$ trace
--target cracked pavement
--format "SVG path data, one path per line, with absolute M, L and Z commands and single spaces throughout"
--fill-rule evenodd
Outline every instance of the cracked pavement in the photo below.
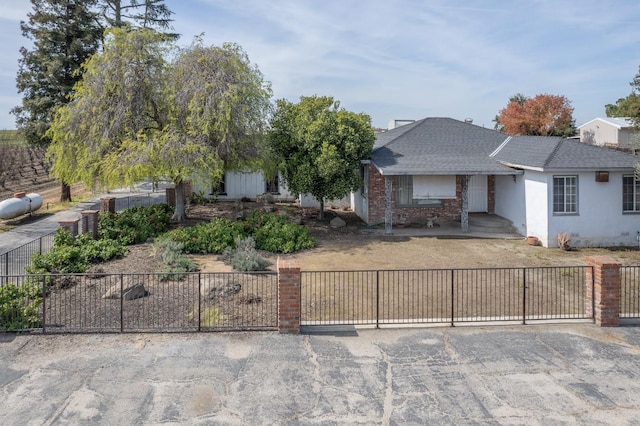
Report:
M 203 333 L 197 334 L 42 335 L 0 334 L 0 424 L 14 425 L 29 424 L 218 424 L 222 425 L 291 424 L 415 425 L 434 424 L 640 424 L 640 328 L 634 326 L 604 329 L 591 324 L 383 329 L 362 329 L 326 334 L 280 335 L 274 332 Z

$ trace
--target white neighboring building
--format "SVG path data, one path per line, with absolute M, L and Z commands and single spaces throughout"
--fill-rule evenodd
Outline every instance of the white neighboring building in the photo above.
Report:
M 579 126 L 578 127 L 580 141 L 588 144 L 612 148 L 626 149 L 639 148 L 633 146 L 635 133 L 632 121 L 628 118 L 609 117 L 603 118 L 598 117 Z
M 245 199 L 256 200 L 257 197 L 264 194 L 271 194 L 276 202 L 293 202 L 297 199 L 289 192 L 280 175 L 268 181 L 261 172 L 255 171 L 226 171 L 222 181 L 217 187 L 194 183 L 192 189 L 194 193 L 203 193 L 205 198 L 232 201 Z M 319 208 L 320 204 L 313 196 L 307 195 L 300 195 L 297 200 L 302 208 Z M 348 196 L 341 200 L 325 200 L 325 207 L 350 208 L 350 200 Z

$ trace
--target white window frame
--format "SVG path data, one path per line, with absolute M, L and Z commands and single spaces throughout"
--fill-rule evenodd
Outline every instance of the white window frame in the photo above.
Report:
M 640 180 L 636 179 L 634 175 L 624 175 L 622 180 L 623 184 L 623 206 L 622 204 L 623 213 L 640 213 Z M 633 200 L 631 200 L 634 209 L 629 209 L 625 208 L 628 202 L 625 199 L 625 190 L 628 184 L 628 179 L 632 179 L 634 188 L 633 195 Z
M 578 175 L 558 175 L 553 177 L 553 198 L 552 202 L 553 214 L 560 215 L 578 215 Z M 557 193 L 558 187 L 562 187 L 562 194 Z

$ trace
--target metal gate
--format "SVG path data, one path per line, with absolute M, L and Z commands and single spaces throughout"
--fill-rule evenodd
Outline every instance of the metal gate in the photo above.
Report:
M 426 323 L 448 323 L 502 321 L 515 321 L 523 323 L 539 320 L 592 319 L 593 310 L 586 298 L 587 291 L 586 266 L 571 267 L 470 269 L 359 271 L 327 272 L 301 272 L 301 325 L 367 325 Z

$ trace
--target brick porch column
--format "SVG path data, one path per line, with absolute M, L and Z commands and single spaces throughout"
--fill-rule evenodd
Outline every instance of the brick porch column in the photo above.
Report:
M 300 330 L 300 321 L 301 313 L 300 302 L 301 298 L 300 285 L 301 281 L 300 272 L 300 267 L 297 261 L 293 260 L 285 260 L 278 258 L 277 264 L 278 276 L 278 331 L 283 334 L 299 334 Z
M 78 228 L 80 220 L 79 218 L 74 218 L 76 219 L 65 219 L 58 221 L 60 227 L 64 229 L 68 232 L 74 237 L 78 235 Z
M 588 256 L 586 259 L 587 266 L 593 267 L 593 274 L 591 268 L 587 268 L 587 285 L 585 302 L 587 314 L 592 314 L 597 325 L 604 327 L 614 327 L 620 325 L 621 281 L 620 262 L 606 256 Z
M 115 213 L 115 201 L 116 201 L 115 197 L 103 197 L 101 198 L 100 199 L 100 213 Z
M 93 239 L 98 239 L 98 216 L 99 210 L 81 210 L 82 218 L 82 234 L 89 233 Z

